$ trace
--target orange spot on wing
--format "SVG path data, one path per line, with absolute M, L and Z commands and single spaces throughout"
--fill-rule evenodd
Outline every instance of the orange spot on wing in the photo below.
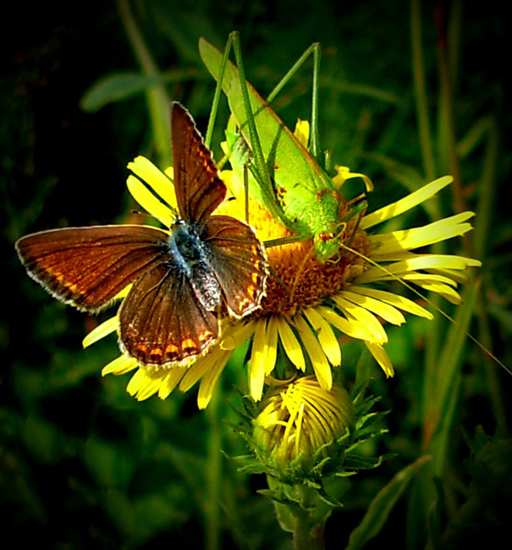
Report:
M 188 338 L 186 339 L 184 339 L 182 343 L 182 349 L 193 349 L 197 348 L 197 346 L 195 342 L 192 339 Z
M 203 342 L 212 336 L 213 336 L 213 333 L 209 331 L 204 331 L 198 337 L 200 342 Z
M 166 348 L 166 353 L 169 354 L 174 354 L 178 352 L 179 350 L 179 348 L 175 345 L 171 343 L 169 343 Z

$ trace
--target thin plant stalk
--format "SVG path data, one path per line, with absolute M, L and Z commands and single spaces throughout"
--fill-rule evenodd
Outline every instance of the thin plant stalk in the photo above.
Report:
M 412 66 L 418 124 L 419 138 L 422 152 L 422 156 L 425 175 L 427 181 L 432 181 L 437 176 L 437 172 L 433 152 L 432 135 L 429 118 L 428 101 L 424 62 L 422 42 L 422 30 L 421 19 L 420 0 L 411 0 L 411 35 L 412 57 Z
M 456 130 L 453 85 L 453 77 L 451 73 L 449 59 L 452 58 L 451 67 L 455 64 L 452 57 L 448 52 L 452 45 L 446 31 L 445 11 L 439 5 L 436 10 L 436 17 L 438 41 L 438 60 L 440 84 L 440 129 L 442 133 L 440 137 L 444 143 L 447 156 L 442 165 L 446 164 L 453 179 L 453 184 L 454 208 L 455 212 L 462 212 L 466 210 L 462 187 L 462 174 L 456 144 Z M 465 239 L 466 252 L 468 251 L 469 241 Z
M 170 118 L 170 100 L 164 85 L 158 84 L 148 88 L 146 94 L 155 147 L 159 164 L 163 167 L 171 166 L 171 147 L 169 122 Z M 145 75 L 158 77 L 160 73 L 158 67 L 149 50 L 138 27 L 128 0 L 117 0 L 119 12 L 132 49 L 142 70 Z
M 309 520 L 309 515 L 307 511 L 295 511 L 293 539 L 294 550 L 324 550 L 325 546 L 324 543 L 323 524 L 318 524 L 311 528 L 311 524 Z
M 220 502 L 221 504 L 222 470 L 221 456 L 222 440 L 222 433 L 220 423 L 219 407 L 222 400 L 221 394 L 222 390 L 222 385 L 218 384 L 206 411 L 209 427 L 208 433 L 207 462 L 207 500 L 205 508 L 206 537 L 205 546 L 205 550 L 219 550 L 220 546 L 221 530 L 220 519 L 221 515 Z
M 476 256 L 483 260 L 487 254 L 487 247 L 492 219 L 497 183 L 497 171 L 499 159 L 499 134 L 496 114 L 491 119 L 488 130 L 488 137 L 480 186 L 480 192 L 475 229 L 474 247 Z M 491 402 L 497 421 L 497 429 L 504 438 L 508 431 L 503 395 L 494 362 L 484 353 L 482 356 L 485 369 Z M 478 306 L 479 336 L 484 345 L 490 350 L 492 346 L 491 330 L 482 288 L 480 288 Z

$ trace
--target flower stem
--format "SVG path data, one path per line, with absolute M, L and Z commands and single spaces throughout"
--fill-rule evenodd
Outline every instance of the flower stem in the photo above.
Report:
M 209 432 L 207 466 L 208 470 L 207 481 L 207 493 L 208 497 L 205 511 L 206 535 L 205 548 L 208 550 L 218 550 L 220 547 L 220 506 L 221 494 L 220 496 L 222 471 L 221 458 L 221 454 L 222 436 L 220 427 L 219 410 L 219 405 L 221 398 L 220 393 L 222 389 L 219 383 L 206 410 L 209 426 Z
M 323 525 L 317 524 L 312 527 L 310 521 L 308 512 L 304 511 L 294 511 L 294 529 L 293 534 L 294 550 L 323 550 L 325 547 L 323 533 Z
M 294 550 L 324 550 L 324 526 L 329 513 L 325 513 L 318 515 L 318 506 L 315 506 L 315 502 L 318 503 L 318 497 L 314 497 L 314 491 L 303 486 L 295 486 L 294 492 L 296 497 L 306 505 L 306 508 L 290 503 L 274 501 L 274 506 L 276 513 L 276 517 L 282 530 L 293 533 L 293 546 Z M 270 489 L 279 494 L 282 488 L 281 483 L 272 476 L 267 476 L 267 481 Z

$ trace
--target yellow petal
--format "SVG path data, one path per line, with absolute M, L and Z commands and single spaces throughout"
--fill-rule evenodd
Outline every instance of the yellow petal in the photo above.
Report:
M 266 325 L 266 320 L 262 319 L 257 321 L 252 346 L 252 351 L 249 366 L 249 381 L 250 395 L 254 401 L 258 401 L 261 399 L 263 391 L 265 376 L 265 360 L 266 356 L 265 349 Z
M 371 267 L 364 272 L 353 281 L 359 285 L 370 282 L 388 280 L 393 280 L 409 272 L 413 272 L 420 269 L 434 270 L 443 269 L 465 270 L 475 264 L 475 260 L 459 256 L 451 255 L 429 254 L 431 255 L 418 255 L 403 261 L 393 263 L 383 267 L 379 266 Z
M 184 368 L 184 375 L 180 383 L 180 391 L 185 392 L 189 391 L 209 370 L 215 367 L 216 361 L 226 353 L 228 357 L 232 354 L 217 347 L 215 347 L 205 355 L 199 358 L 192 364 L 188 367 Z
M 299 342 L 286 320 L 283 319 L 277 315 L 276 319 L 279 337 L 280 339 L 286 354 L 290 360 L 296 367 L 298 369 L 304 372 L 306 368 L 305 361 L 302 348 Z
M 332 373 L 331 368 L 317 338 L 301 314 L 297 314 L 293 320 L 309 356 L 318 381 L 321 387 L 324 389 L 330 390 L 332 386 Z
M 150 375 L 147 370 L 140 367 L 130 380 L 127 386 L 127 392 L 139 401 L 146 400 L 157 392 L 165 375 L 160 373 L 157 375 Z
M 210 401 L 216 384 L 231 354 L 231 353 L 224 352 L 224 354 L 216 361 L 214 366 L 207 371 L 201 380 L 197 400 L 199 409 L 205 409 Z
M 166 227 L 170 227 L 172 224 L 176 217 L 175 213 L 158 199 L 141 181 L 132 175 L 130 175 L 127 180 L 127 186 L 131 194 L 138 204 L 144 208 L 149 213 L 156 218 Z
M 329 308 L 322 306 L 318 306 L 316 309 L 324 318 L 329 323 L 343 333 L 352 338 L 365 340 L 369 339 L 373 339 L 373 336 L 366 326 L 358 321 L 353 319 L 349 320 L 343 317 L 331 308 Z
M 340 188 L 344 184 L 346 180 L 354 178 L 359 178 L 363 179 L 366 189 L 367 194 L 368 193 L 374 190 L 373 182 L 366 175 L 359 173 L 352 173 L 348 167 L 335 165 L 335 169 L 337 172 L 336 176 L 333 177 L 332 180 L 336 188 Z
M 134 161 L 128 164 L 128 168 L 137 176 L 149 185 L 158 196 L 170 206 L 172 210 L 177 210 L 176 196 L 173 183 L 169 177 L 159 169 L 148 159 L 142 156 L 137 156 Z
M 340 308 L 350 321 L 357 322 L 365 326 L 370 336 L 369 341 L 379 343 L 383 343 L 387 341 L 387 335 L 382 325 L 375 315 L 369 311 L 343 298 L 342 295 L 338 295 L 332 298 L 338 307 Z
M 170 167 L 169 167 L 164 170 L 164 174 L 169 178 L 171 182 L 174 182 L 174 170 L 172 166 Z
M 372 355 L 376 360 L 388 378 L 394 376 L 394 369 L 390 359 L 387 353 L 384 349 L 382 345 L 376 343 L 366 342 L 365 343 L 368 349 Z
M 114 316 L 100 324 L 96 327 L 84 338 L 82 343 L 84 348 L 88 347 L 111 333 L 116 331 L 119 325 L 119 320 L 118 316 Z
M 302 144 L 304 148 L 308 147 L 309 138 L 310 130 L 309 122 L 298 119 L 295 127 L 294 134 L 295 138 Z
M 383 258 L 388 259 L 396 253 L 400 253 L 404 250 L 409 250 L 430 245 L 456 237 L 460 237 L 472 229 L 471 223 L 464 223 L 475 214 L 471 212 L 465 212 L 432 223 L 424 226 L 385 234 L 369 236 L 369 241 L 372 247 L 371 258 L 375 260 Z
M 454 270 L 442 269 L 433 269 L 428 271 L 432 274 L 437 274 L 444 277 L 449 280 L 453 281 L 456 284 L 467 284 L 470 280 L 468 273 Z
M 251 337 L 255 330 L 255 322 L 251 321 L 244 324 L 237 322 L 228 326 L 225 330 L 219 343 L 220 348 L 227 350 L 232 350 L 236 349 L 245 343 L 247 339 Z
M 162 381 L 158 390 L 158 397 L 163 400 L 167 398 L 174 390 L 182 378 L 186 371 L 184 368 L 170 368 L 168 372 L 163 381 Z
M 331 326 L 319 312 L 314 308 L 308 308 L 303 311 L 308 320 L 315 330 L 317 334 L 319 342 L 325 354 L 333 366 L 339 366 L 342 360 L 341 353 L 341 349 L 338 341 Z
M 135 374 L 132 377 L 129 382 L 127 386 L 127 390 L 129 394 L 133 396 L 135 394 L 136 394 L 142 381 L 144 380 L 144 374 L 143 369 L 139 368 Z
M 430 312 L 409 299 L 393 293 L 364 286 L 350 285 L 350 291 L 356 293 L 371 297 L 391 305 L 409 313 L 432 320 L 435 317 Z
M 401 312 L 392 306 L 377 299 L 368 296 L 364 296 L 347 290 L 340 293 L 345 299 L 370 311 L 382 318 L 388 322 L 399 326 L 405 322 L 405 318 Z
M 117 300 L 119 300 L 125 298 L 128 294 L 133 285 L 134 284 L 130 283 L 117 294 L 114 299 Z
M 415 280 L 419 280 L 435 282 L 448 285 L 451 287 L 456 288 L 458 284 L 454 280 L 450 278 L 440 274 L 430 273 L 413 273 L 404 275 L 404 279 L 413 281 Z
M 101 372 L 102 376 L 109 374 L 120 375 L 127 373 L 138 367 L 138 362 L 133 358 L 125 355 L 121 355 L 109 363 L 103 368 Z
M 362 218 L 360 225 L 360 229 L 365 230 L 376 225 L 401 214 L 407 211 L 430 198 L 453 181 L 452 176 L 444 176 L 422 187 L 418 190 L 410 194 L 396 202 L 382 208 Z
M 271 316 L 268 321 L 266 338 L 265 345 L 265 352 L 266 356 L 265 361 L 265 373 L 267 377 L 274 369 L 276 363 L 277 355 L 278 334 L 278 330 L 277 323 L 275 316 Z
M 434 292 L 442 296 L 452 303 L 458 305 L 462 303 L 462 299 L 456 290 L 444 283 L 436 280 L 432 277 L 429 277 L 428 274 L 408 274 L 403 276 L 404 280 L 412 282 L 427 291 Z
M 473 264 L 473 260 L 465 257 L 453 255 L 429 254 L 425 255 L 419 255 L 411 259 L 391 265 L 398 271 L 413 271 L 421 269 L 445 269 L 465 270 Z

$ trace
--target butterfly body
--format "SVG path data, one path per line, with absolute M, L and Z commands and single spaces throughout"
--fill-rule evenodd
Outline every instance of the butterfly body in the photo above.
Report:
M 221 301 L 221 289 L 210 263 L 210 257 L 208 248 L 201 237 L 201 228 L 191 224 L 187 224 L 184 220 L 178 220 L 173 226 L 169 241 L 169 248 L 177 269 L 183 271 L 188 278 L 200 303 L 209 311 L 214 311 L 219 308 Z
M 264 248 L 251 226 L 230 216 L 211 214 L 225 198 L 226 187 L 217 174 L 216 167 L 191 117 L 181 105 L 174 103 L 172 107 L 172 128 L 174 183 L 179 214 L 168 230 L 136 225 L 114 225 L 60 229 L 40 232 L 21 238 L 16 244 L 17 251 L 30 276 L 55 297 L 88 312 L 95 313 L 112 303 L 127 286 L 131 286 L 119 309 L 119 344 L 122 351 L 145 366 L 168 367 L 185 366 L 207 352 L 220 336 L 220 317 L 225 314 L 240 319 L 256 310 L 265 291 L 267 272 L 267 260 Z

